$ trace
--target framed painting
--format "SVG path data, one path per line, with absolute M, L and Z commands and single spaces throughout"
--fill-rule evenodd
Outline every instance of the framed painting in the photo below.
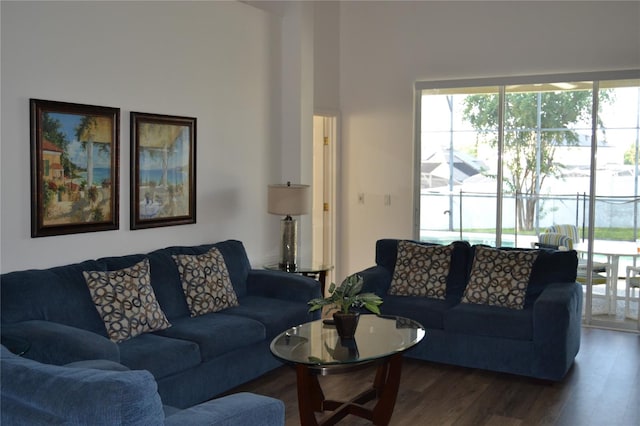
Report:
M 131 112 L 130 122 L 131 128 L 131 229 L 136 229 L 196 223 L 196 118 Z
M 37 237 L 110 230 L 119 229 L 119 130 L 120 109 L 116 108 L 42 100 L 30 98 L 31 156 L 31 237 Z

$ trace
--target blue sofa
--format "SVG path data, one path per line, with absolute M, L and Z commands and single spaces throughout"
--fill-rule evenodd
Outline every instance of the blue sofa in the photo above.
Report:
M 117 362 L 133 370 L 148 370 L 155 380 L 162 403 L 179 408 L 186 408 L 210 399 L 281 365 L 269 350 L 270 340 L 287 328 L 318 318 L 318 314 L 308 314 L 307 300 L 320 296 L 320 284 L 313 279 L 283 272 L 252 269 L 241 241 L 229 240 L 214 244 L 186 247 L 168 247 L 145 254 L 110 257 L 42 270 L 27 270 L 3 274 L 0 278 L 1 335 L 25 339 L 31 346 L 24 356 L 46 364 L 62 365 L 85 360 L 100 359 Z M 142 334 L 119 343 L 109 340 L 105 325 L 94 304 L 82 271 L 113 271 L 132 266 L 145 258 L 149 260 L 151 285 L 160 306 L 172 326 L 164 330 Z M 204 253 L 215 246 L 223 256 L 239 305 L 214 313 L 191 317 L 181 285 L 181 279 L 172 255 Z
M 57 366 L 45 364 L 17 356 L 4 347 L 0 345 L 0 371 L 2 379 L 0 386 L 0 423 L 8 425 L 49 425 L 53 424 L 105 426 L 120 425 L 168 425 L 185 426 L 189 425 L 234 426 L 242 425 L 283 426 L 285 411 L 283 401 L 267 397 L 248 393 L 237 393 L 206 402 L 185 410 L 163 406 L 153 376 L 146 370 L 130 371 L 116 363 L 102 360 L 74 363 L 68 366 Z
M 446 295 L 444 299 L 388 294 L 395 268 L 399 241 L 395 239 L 381 239 L 376 242 L 376 265 L 358 273 L 364 278 L 364 291 L 374 292 L 384 299 L 381 309 L 383 314 L 404 316 L 419 321 L 427 330 L 426 338 L 406 356 L 430 361 L 516 374 L 554 381 L 561 380 L 570 368 L 579 349 L 582 305 L 582 287 L 576 282 L 577 256 L 575 251 L 540 250 L 530 273 L 523 310 L 483 304 L 461 303 L 470 275 L 477 247 L 462 241 L 454 242 L 446 284 Z M 432 247 L 437 244 L 412 242 Z

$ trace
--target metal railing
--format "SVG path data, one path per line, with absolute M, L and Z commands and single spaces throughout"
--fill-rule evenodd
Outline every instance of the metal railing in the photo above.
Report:
M 450 193 L 426 192 L 421 194 L 420 224 L 419 229 L 421 237 L 430 233 L 437 235 L 457 235 L 456 239 L 468 239 L 476 234 L 495 234 L 496 212 L 496 193 L 459 191 Z M 566 194 L 541 194 L 533 195 L 518 193 L 503 193 L 502 229 L 512 229 L 513 238 L 517 241 L 518 234 L 536 235 L 553 224 L 574 224 L 579 229 L 581 238 L 587 239 L 589 197 L 586 193 Z M 634 241 L 639 238 L 638 227 L 640 220 L 640 196 L 595 196 L 595 228 L 614 228 L 623 230 L 606 239 Z M 527 230 L 517 219 L 520 207 L 529 201 L 535 202 L 535 209 L 529 214 L 535 216 L 527 218 L 531 226 Z M 511 238 L 507 238 L 503 243 L 508 243 Z

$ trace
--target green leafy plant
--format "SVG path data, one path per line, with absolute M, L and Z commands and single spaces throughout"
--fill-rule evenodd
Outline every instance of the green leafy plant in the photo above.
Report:
M 379 306 L 383 303 L 382 299 L 374 293 L 361 293 L 364 281 L 360 275 L 356 274 L 347 277 L 338 287 L 335 283 L 331 283 L 329 290 L 330 296 L 323 298 L 314 298 L 307 303 L 310 305 L 309 312 L 312 312 L 321 309 L 326 306 L 331 306 L 329 312 L 333 311 L 345 314 L 350 313 L 352 308 L 364 308 L 376 314 L 380 314 Z

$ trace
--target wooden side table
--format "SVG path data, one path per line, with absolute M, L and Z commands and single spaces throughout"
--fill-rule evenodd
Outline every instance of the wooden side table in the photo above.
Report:
M 307 265 L 297 265 L 295 269 L 285 269 L 280 267 L 279 264 L 270 264 L 263 267 L 268 270 L 281 270 L 286 272 L 295 273 L 308 277 L 316 279 L 321 283 L 321 289 L 323 298 L 325 294 L 326 278 L 328 271 L 334 269 L 332 265 L 317 264 Z

